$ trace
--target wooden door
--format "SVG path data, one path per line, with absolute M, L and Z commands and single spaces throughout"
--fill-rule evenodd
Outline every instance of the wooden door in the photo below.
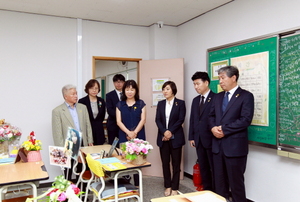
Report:
M 148 168 L 143 168 L 143 174 L 151 176 L 157 176 L 162 177 L 162 169 L 160 156 L 159 152 L 159 148 L 156 144 L 157 133 L 158 129 L 155 123 L 156 106 L 153 101 L 153 97 L 157 97 L 158 94 L 162 92 L 161 88 L 157 89 L 157 85 L 154 86 L 153 82 L 157 83 L 157 81 L 167 79 L 175 82 L 178 90 L 176 97 L 180 99 L 184 99 L 184 62 L 182 58 L 172 59 L 150 60 L 143 60 L 139 61 L 139 78 L 140 98 L 145 101 L 146 105 L 147 116 L 146 121 L 145 127 L 146 133 L 146 140 L 152 144 L 154 148 L 148 156 L 147 159 L 152 165 Z M 183 176 L 183 160 L 182 158 L 181 169 L 181 179 Z

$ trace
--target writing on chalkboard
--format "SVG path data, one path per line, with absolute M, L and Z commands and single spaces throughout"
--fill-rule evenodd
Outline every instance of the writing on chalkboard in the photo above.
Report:
M 296 147 L 300 147 L 300 82 L 300 35 L 293 35 L 280 39 L 279 52 L 279 128 L 278 141 L 279 145 L 292 146 Z

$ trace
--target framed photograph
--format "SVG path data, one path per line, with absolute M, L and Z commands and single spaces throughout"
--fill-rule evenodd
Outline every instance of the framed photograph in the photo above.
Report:
M 67 135 L 67 139 L 65 140 L 64 151 L 66 151 L 73 159 L 77 160 L 79 150 L 81 146 L 82 138 L 82 133 L 73 128 L 69 127 L 68 130 Z
M 49 146 L 49 153 L 50 165 L 58 166 L 62 167 L 71 168 L 71 157 L 64 149 L 64 147 Z
M 218 70 L 222 67 L 228 66 L 229 65 L 229 61 L 227 60 L 222 60 L 224 61 L 212 62 L 211 65 L 211 80 L 218 80 Z

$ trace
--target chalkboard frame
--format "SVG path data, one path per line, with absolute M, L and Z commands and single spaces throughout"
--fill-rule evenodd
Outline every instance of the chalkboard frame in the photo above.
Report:
M 230 65 L 230 59 L 237 56 L 236 55 L 232 56 L 231 55 L 229 50 L 233 50 L 234 48 L 238 48 L 250 44 L 262 42 L 265 42 L 265 40 L 272 39 L 273 45 L 271 50 L 268 49 L 267 51 L 272 51 L 272 57 L 273 64 L 269 63 L 269 67 L 271 64 L 274 72 L 275 69 L 275 86 L 272 87 L 274 91 L 271 99 L 270 97 L 269 103 L 272 102 L 272 109 L 267 111 L 273 111 L 272 120 L 268 117 L 269 123 L 272 121 L 276 124 L 267 127 L 271 127 L 269 133 L 269 137 L 272 133 L 272 138 L 270 142 L 266 142 L 260 141 L 255 138 L 250 139 L 257 134 L 254 134 L 252 129 L 256 127 L 263 127 L 261 126 L 250 126 L 249 139 L 249 144 L 251 144 L 270 148 L 277 149 L 278 141 L 277 133 L 278 129 L 278 119 L 277 121 L 278 114 L 278 110 L 277 106 L 278 106 L 277 100 L 278 94 L 278 53 L 279 35 L 270 35 L 263 37 L 259 37 L 234 43 L 213 48 L 207 49 L 207 66 L 208 72 L 211 78 L 213 78 L 211 66 L 212 63 L 220 61 L 228 60 L 228 64 Z M 223 52 L 225 54 L 220 53 L 221 57 L 212 59 L 211 55 L 215 52 L 218 53 L 218 51 Z M 212 81 L 211 84 L 211 89 L 216 92 L 216 86 L 217 84 Z M 261 50 L 257 51 L 253 49 L 252 53 L 257 53 L 264 52 Z M 249 53 L 248 51 L 245 55 L 242 51 L 240 56 L 239 54 L 238 57 L 241 56 L 248 55 Z M 269 88 L 271 88 L 271 83 L 269 78 Z M 225 56 L 226 53 L 230 56 Z M 270 114 L 267 115 L 270 116 Z

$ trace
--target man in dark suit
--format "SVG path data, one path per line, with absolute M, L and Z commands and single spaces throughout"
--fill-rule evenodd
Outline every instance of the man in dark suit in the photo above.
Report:
M 210 82 L 210 78 L 206 72 L 196 72 L 192 77 L 193 83 L 195 89 L 199 95 L 193 99 L 190 116 L 189 135 L 190 146 L 196 148 L 197 155 L 199 164 L 202 181 L 203 189 L 208 190 L 214 191 L 213 174 L 213 170 L 212 151 L 211 151 L 213 135 L 208 124 L 208 117 L 215 93 L 210 90 L 209 86 Z
M 107 126 L 108 140 L 109 144 L 112 144 L 116 136 L 118 138 L 119 128 L 116 122 L 116 104 L 120 101 L 121 97 L 122 89 L 123 86 L 125 81 L 125 77 L 121 74 L 115 74 L 113 78 L 113 84 L 114 82 L 115 89 L 110 92 L 106 94 L 106 104 L 108 116 L 107 121 L 107 123 L 106 128 Z
M 237 83 L 239 76 L 239 70 L 233 66 L 227 66 L 219 69 L 218 72 L 220 86 L 224 91 L 215 95 L 214 100 L 209 117 L 209 124 L 214 137 L 212 143 L 212 147 L 214 167 L 216 192 L 229 200 L 229 190 L 231 190 L 232 198 L 233 202 L 247 202 L 244 181 L 244 174 L 246 167 L 248 148 L 248 127 L 251 123 L 254 111 L 254 99 L 253 94 L 239 87 Z

